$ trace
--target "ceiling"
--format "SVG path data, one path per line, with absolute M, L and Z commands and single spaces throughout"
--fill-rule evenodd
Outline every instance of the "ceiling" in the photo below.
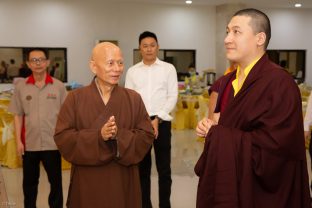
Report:
M 294 3 L 299 3 L 303 4 L 301 8 L 312 8 L 312 0 L 193 0 L 193 5 L 209 5 L 216 6 L 224 4 L 235 4 L 240 3 L 244 4 L 249 7 L 268 8 L 294 8 Z M 174 4 L 185 4 L 185 0 L 114 0 L 112 1 L 127 2 L 145 3 Z

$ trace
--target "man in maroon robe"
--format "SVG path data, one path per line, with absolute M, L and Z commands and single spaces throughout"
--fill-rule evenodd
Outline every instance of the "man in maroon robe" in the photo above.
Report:
M 72 163 L 70 185 L 68 195 L 67 206 L 74 208 L 114 208 L 141 208 L 141 194 L 138 168 L 138 164 L 149 150 L 154 139 L 154 134 L 149 116 L 146 111 L 144 104 L 139 94 L 132 90 L 126 89 L 118 86 L 118 82 L 124 68 L 123 59 L 120 49 L 115 45 L 107 42 L 98 44 L 93 50 L 90 66 L 92 71 L 96 76 L 90 85 L 73 91 L 69 94 L 60 111 L 56 127 L 55 137 L 55 141 L 61 153 L 65 159 Z
M 237 70 L 225 76 L 221 83 L 216 111 L 220 113 L 220 120 L 216 123 L 206 118 L 200 121 L 196 129 L 198 136 L 206 137 L 204 150 L 195 167 L 195 171 L 199 178 L 197 198 L 197 208 L 204 208 L 216 207 L 221 208 L 295 208 L 310 207 L 308 181 L 304 143 L 303 123 L 300 93 L 292 77 L 283 69 L 270 61 L 265 53 L 270 37 L 270 22 L 267 16 L 259 10 L 253 9 L 244 9 L 235 13 L 227 27 L 227 35 L 224 41 L 225 45 L 227 58 L 239 64 Z

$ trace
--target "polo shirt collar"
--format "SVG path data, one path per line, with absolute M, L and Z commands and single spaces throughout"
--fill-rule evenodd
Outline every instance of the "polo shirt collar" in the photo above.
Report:
M 26 83 L 29 84 L 35 84 L 35 80 L 33 74 L 31 74 L 27 79 Z M 47 73 L 46 76 L 45 80 L 45 84 L 49 84 L 49 83 L 53 84 L 53 80 L 51 76 Z

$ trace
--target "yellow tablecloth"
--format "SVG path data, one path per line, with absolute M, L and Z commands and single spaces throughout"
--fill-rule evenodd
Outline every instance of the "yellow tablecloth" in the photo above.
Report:
M 12 168 L 16 168 L 21 166 L 21 161 L 19 157 L 17 155 L 16 148 L 16 144 L 15 137 L 10 134 L 6 139 L 4 134 L 7 134 L 8 130 L 4 127 L 1 125 L 0 130 L 0 161 L 1 165 L 8 166 L 6 167 Z M 1 118 L 2 121 L 2 115 L 0 114 Z M 2 122 L 0 123 L 3 124 Z
M 7 107 L 10 101 L 9 99 L 0 99 L 0 161 L 1 165 L 3 165 L 12 168 L 16 168 L 20 166 L 21 162 L 16 152 L 16 143 L 14 133 L 14 125 L 13 121 L 14 119 L 13 115 L 7 112 Z
M 179 130 L 184 129 L 191 129 L 196 128 L 198 121 L 202 119 L 203 117 L 207 117 L 208 113 L 208 101 L 210 100 L 202 95 L 179 95 L 177 104 L 175 110 L 173 111 L 173 115 L 172 128 L 175 129 Z

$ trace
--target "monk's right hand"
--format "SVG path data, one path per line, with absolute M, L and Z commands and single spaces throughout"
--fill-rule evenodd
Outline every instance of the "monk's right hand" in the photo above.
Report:
M 212 120 L 207 118 L 203 118 L 202 120 L 198 122 L 196 129 L 196 132 L 197 136 L 202 137 L 206 137 L 206 136 L 208 133 L 211 127 L 211 126 L 216 125 L 216 124 L 217 123 Z
M 115 117 L 113 116 L 111 116 L 108 121 L 104 124 L 101 130 L 101 134 L 104 141 L 108 141 L 110 139 L 116 136 L 117 134 L 117 126 L 115 121 Z
M 24 146 L 22 142 L 17 142 L 17 155 L 21 157 L 23 154 L 24 156 Z

